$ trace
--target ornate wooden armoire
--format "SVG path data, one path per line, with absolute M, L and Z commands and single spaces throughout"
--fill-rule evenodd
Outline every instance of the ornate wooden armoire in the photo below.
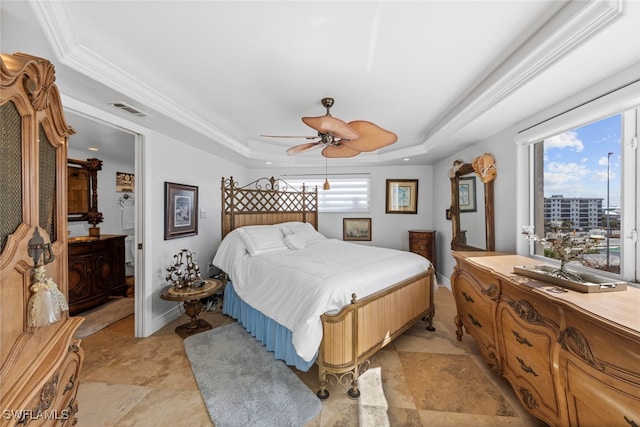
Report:
M 29 425 L 72 425 L 76 422 L 78 377 L 83 359 L 79 340 L 74 340 L 73 335 L 83 318 L 69 317 L 68 311 L 61 310 L 33 327 L 33 298 L 39 291 L 35 284 L 47 285 L 48 294 L 56 296 L 58 303 L 68 297 L 67 224 L 67 139 L 75 131 L 65 123 L 53 65 L 45 59 L 18 53 L 0 55 L 0 107 L 1 111 L 0 184 L 0 426 Z M 39 306 L 44 314 L 50 313 L 45 306 Z

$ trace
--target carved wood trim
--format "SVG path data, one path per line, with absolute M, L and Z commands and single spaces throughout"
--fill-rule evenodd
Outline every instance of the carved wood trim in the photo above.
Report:
M 487 296 L 492 300 L 495 302 L 497 302 L 500 296 L 500 290 L 499 286 L 495 284 L 491 284 L 488 288 L 484 289 L 482 289 L 482 293 Z
M 546 324 L 545 320 L 535 309 L 529 301 L 523 300 L 513 301 L 509 300 L 508 302 L 518 316 L 523 320 L 529 323 L 533 324 L 544 325 Z
M 582 333 L 580 333 L 575 327 L 569 327 L 559 333 L 558 342 L 562 348 L 600 371 L 605 371 L 605 366 L 595 358 L 587 340 Z

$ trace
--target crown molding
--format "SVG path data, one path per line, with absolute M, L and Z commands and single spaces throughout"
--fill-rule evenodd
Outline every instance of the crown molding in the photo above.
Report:
M 50 44 L 61 62 L 70 68 L 122 94 L 149 108 L 174 119 L 178 122 L 206 136 L 243 156 L 247 157 L 252 153 L 250 149 L 219 129 L 190 111 L 177 104 L 170 99 L 82 45 L 79 41 L 74 30 L 73 22 L 66 1 L 53 2 L 45 0 L 36 0 L 31 3 L 34 11 Z
M 515 52 L 488 74 L 482 82 L 456 103 L 454 107 L 440 119 L 436 123 L 429 131 L 425 144 L 434 137 L 450 134 L 464 127 L 515 91 L 525 83 L 543 71 L 550 65 L 609 24 L 623 12 L 622 0 L 593 0 L 587 3 L 581 2 L 570 2 L 550 19 L 544 26 L 517 48 Z
M 392 150 L 381 154 L 354 157 L 354 164 L 366 161 L 375 163 L 428 153 L 431 149 L 429 142 L 443 138 L 463 128 L 577 46 L 610 23 L 622 13 L 622 0 L 593 0 L 588 2 L 571 1 L 557 13 L 540 29 L 530 37 L 494 69 L 485 74 L 485 78 L 473 89 L 455 103 L 453 107 L 432 126 L 423 143 L 407 149 Z M 53 50 L 64 65 L 136 101 L 146 107 L 172 118 L 183 125 L 217 142 L 247 159 L 269 159 L 273 154 L 254 150 L 243 144 L 199 116 L 177 104 L 170 99 L 83 46 L 77 38 L 67 1 L 34 0 L 30 3 Z

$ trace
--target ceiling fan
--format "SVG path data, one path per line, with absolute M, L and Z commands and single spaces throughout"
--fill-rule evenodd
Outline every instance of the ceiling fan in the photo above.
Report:
M 378 126 L 368 121 L 358 120 L 347 123 L 330 115 L 330 109 L 334 104 L 334 98 L 324 98 L 320 101 L 326 109 L 326 115 L 317 117 L 301 117 L 304 123 L 318 132 L 317 136 L 260 135 L 264 137 L 287 138 L 304 138 L 316 141 L 296 145 L 286 150 L 287 155 L 295 155 L 323 145 L 322 155 L 328 158 L 346 158 L 355 156 L 363 152 L 369 152 L 397 142 L 397 135 Z

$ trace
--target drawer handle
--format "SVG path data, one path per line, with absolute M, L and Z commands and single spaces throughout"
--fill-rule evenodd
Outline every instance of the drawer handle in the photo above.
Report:
M 470 314 L 468 314 L 468 316 L 471 320 L 474 325 L 481 328 L 482 326 L 479 321 L 478 321 Z
M 462 291 L 462 294 L 465 300 L 468 302 L 474 303 L 475 302 L 473 298 L 466 293 L 467 292 Z
M 538 375 L 531 367 L 527 366 L 523 360 L 521 358 L 517 357 L 515 358 L 519 361 L 521 369 L 526 373 L 531 374 L 537 377 Z
M 518 343 L 532 347 L 533 345 L 525 338 L 521 337 L 519 333 L 516 331 L 512 330 L 512 332 L 516 339 Z
M 624 416 L 625 421 L 631 426 L 634 427 L 639 427 L 639 425 L 637 423 L 630 419 L 626 416 Z

